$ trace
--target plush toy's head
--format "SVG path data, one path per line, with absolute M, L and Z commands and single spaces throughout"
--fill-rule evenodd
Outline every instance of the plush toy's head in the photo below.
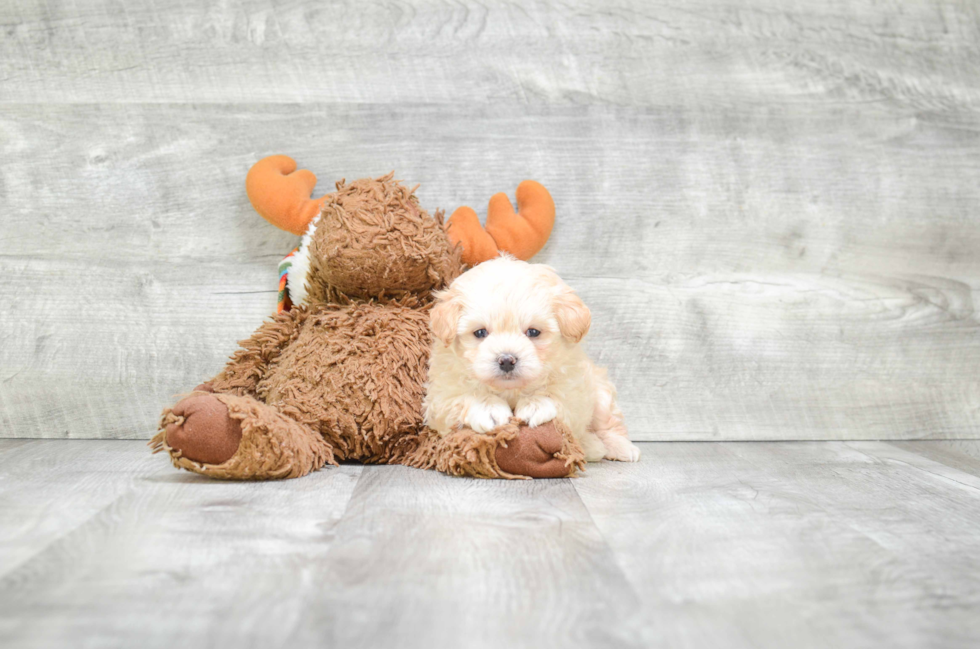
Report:
M 504 193 L 492 198 L 485 231 L 471 208 L 460 208 L 445 226 L 440 211 L 433 218 L 422 209 L 412 189 L 393 180 L 393 175 L 336 184 L 337 191 L 317 199 L 309 198 L 317 179 L 311 172 L 297 169 L 294 161 L 286 156 L 270 156 L 253 165 L 246 180 L 246 190 L 255 209 L 272 224 L 303 236 L 301 245 L 291 257 L 286 282 L 293 303 L 344 302 L 350 299 L 399 299 L 409 294 L 427 298 L 434 291 L 444 288 L 464 270 L 464 264 L 473 265 L 507 251 L 525 260 L 540 249 L 549 236 L 554 221 L 554 204 L 546 189 L 533 181 L 526 181 L 517 189 L 518 212 L 514 211 Z
M 428 294 L 447 285 L 462 272 L 462 262 L 443 232 L 441 213 L 433 218 L 421 208 L 412 190 L 393 180 L 391 174 L 377 179 L 363 179 L 348 184 L 338 183 L 336 192 L 325 197 L 319 217 L 315 219 L 302 242 L 308 247 L 309 271 L 306 280 L 308 302 L 335 301 L 341 295 L 357 299 L 398 298 L 408 293 Z

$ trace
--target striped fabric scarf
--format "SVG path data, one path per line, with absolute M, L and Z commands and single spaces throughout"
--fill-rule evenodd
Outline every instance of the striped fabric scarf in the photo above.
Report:
M 292 265 L 292 259 L 300 248 L 297 246 L 285 257 L 280 261 L 278 269 L 279 273 L 279 277 L 277 307 L 277 313 L 289 312 L 293 304 L 290 298 L 287 284 L 288 272 Z

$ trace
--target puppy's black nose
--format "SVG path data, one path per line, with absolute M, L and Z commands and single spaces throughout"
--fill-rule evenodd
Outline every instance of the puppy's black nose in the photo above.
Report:
M 513 371 L 518 361 L 517 357 L 509 354 L 505 354 L 498 357 L 498 365 L 502 371 L 508 373 Z

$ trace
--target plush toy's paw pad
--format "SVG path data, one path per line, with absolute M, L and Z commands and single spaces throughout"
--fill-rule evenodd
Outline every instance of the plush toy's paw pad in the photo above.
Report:
M 519 404 L 515 412 L 516 417 L 526 422 L 529 427 L 534 428 L 551 421 L 557 417 L 557 406 L 553 400 L 549 398 L 535 398 Z
M 483 405 L 477 405 L 471 406 L 467 412 L 465 420 L 466 425 L 478 433 L 487 433 L 494 429 L 507 423 L 513 415 L 511 409 L 504 402 L 499 404 Z
M 639 461 L 641 454 L 640 449 L 626 438 L 618 436 L 612 436 L 602 441 L 606 449 L 605 458 L 610 460 L 628 462 L 635 462 Z
M 205 464 L 220 464 L 231 458 L 238 449 L 242 435 L 240 423 L 229 415 L 227 406 L 216 397 L 210 394 L 200 394 L 184 398 L 172 408 L 172 413 L 183 420 L 169 425 L 165 428 L 167 446 L 175 451 L 179 451 L 182 457 Z
M 563 438 L 553 422 L 535 427 L 521 426 L 517 437 L 507 442 L 507 446 L 497 447 L 495 457 L 498 467 L 511 474 L 528 476 L 534 478 L 556 478 L 568 476 L 572 471 L 563 460 L 554 456 L 562 449 Z

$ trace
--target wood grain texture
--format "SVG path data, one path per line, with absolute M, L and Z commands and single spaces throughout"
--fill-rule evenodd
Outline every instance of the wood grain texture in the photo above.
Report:
M 330 467 L 298 480 L 233 484 L 175 471 L 163 457 L 146 455 L 144 442 L 116 440 L 35 440 L 0 443 L 0 645 L 17 648 L 65 646 L 266 647 L 576 647 L 975 647 L 980 639 L 980 478 L 892 444 L 873 442 L 644 443 L 641 463 L 594 465 L 579 479 L 517 482 L 470 480 L 400 467 Z
M 250 0 L 217 3 L 180 0 L 135 0 L 122 11 L 110 0 L 73 4 L 42 0 L 6 4 L 0 11 L 5 37 L 0 43 L 0 71 L 6 87 L 4 102 L 215 102 L 448 103 L 612 103 L 631 106 L 746 104 L 761 109 L 815 98 L 827 101 L 899 101 L 925 111 L 961 116 L 960 106 L 980 103 L 980 80 L 972 67 L 980 57 L 976 4 L 969 2 L 784 2 L 773 0 L 732 3 L 715 0 L 692 0 L 681 4 L 627 0 L 588 0 L 570 5 L 544 0 L 523 3 L 428 0 L 367 3 L 350 0 L 329 3 Z
M 980 477 L 980 440 L 929 440 L 927 441 L 905 441 L 893 442 L 894 446 L 915 454 L 920 455 L 970 474 Z
M 309 607 L 315 613 L 300 619 L 289 640 L 302 646 L 327 645 L 350 647 L 416 646 L 521 647 L 637 647 L 642 610 L 634 592 L 603 541 L 569 480 L 553 480 L 505 482 L 453 478 L 434 472 L 398 467 L 365 467 L 325 562 L 315 568 L 314 579 L 325 586 L 310 594 Z
M 112 440 L 87 440 L 83 443 L 73 442 L 52 446 L 38 440 L 5 440 L 0 449 L 0 576 L 10 572 L 43 552 L 54 542 L 83 524 L 132 488 L 148 472 L 162 470 L 159 458 L 153 458 L 142 443 L 121 444 Z
M 573 483 L 655 624 L 645 627 L 643 639 L 646 646 L 733 647 L 921 646 L 971 647 L 980 642 L 980 561 L 980 478 L 887 444 L 871 442 L 682 443 L 643 445 L 644 460 L 634 465 L 601 464 Z
M 148 455 L 143 441 L 39 440 L 15 462 L 8 454 L 0 456 L 1 497 L 0 526 L 4 534 L 4 560 L 0 573 L 0 644 L 6 647 L 103 646 L 218 646 L 281 647 L 284 632 L 310 612 L 305 606 L 311 592 L 326 586 L 310 580 L 310 569 L 329 551 L 334 527 L 343 513 L 362 467 L 346 466 L 316 473 L 303 480 L 257 484 L 221 482 L 174 470 L 163 457 Z
M 980 437 L 980 330 L 975 305 L 980 283 L 980 65 L 977 9 L 972 3 L 684 3 L 458 3 L 319 4 L 138 2 L 119 12 L 112 3 L 67 4 L 36 0 L 0 7 L 0 203 L 0 437 L 148 437 L 163 404 L 219 369 L 225 357 L 273 308 L 276 261 L 297 242 L 256 217 L 241 191 L 246 170 L 261 155 L 286 151 L 320 176 L 319 192 L 337 180 L 398 171 L 430 210 L 470 204 L 482 209 L 490 195 L 531 176 L 550 188 L 558 205 L 558 226 L 538 260 L 553 265 L 583 294 L 595 314 L 589 347 L 618 383 L 627 421 L 638 439 L 937 439 Z
M 264 316 L 274 310 L 275 294 L 268 286 L 273 273 L 255 265 L 194 263 L 183 266 L 163 262 L 123 263 L 93 263 L 85 259 L 0 259 L 0 269 L 8 280 L 0 284 L 0 319 L 6 339 L 0 350 L 0 421 L 5 435 L 28 437 L 82 438 L 94 437 L 149 438 L 156 429 L 162 404 L 172 403 L 175 395 L 189 390 L 221 367 L 239 339 L 247 337 Z M 37 304 L 27 311 L 20 307 L 24 286 L 32 287 Z

